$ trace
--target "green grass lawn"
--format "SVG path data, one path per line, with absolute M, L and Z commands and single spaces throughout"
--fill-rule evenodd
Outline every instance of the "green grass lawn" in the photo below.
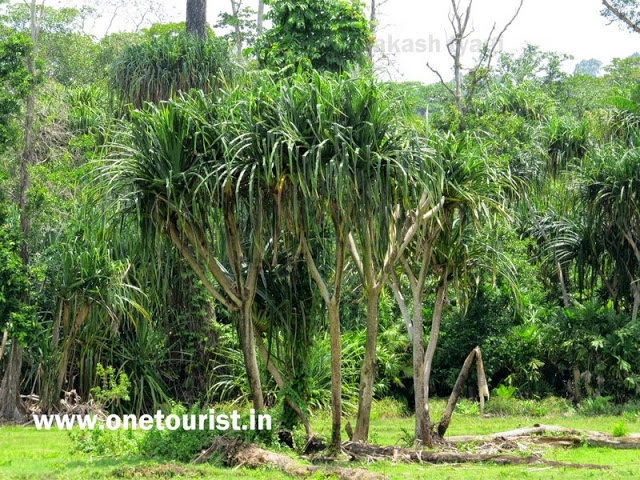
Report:
M 1 427 L 0 432 L 0 480 L 36 479 L 67 480 L 134 478 L 275 479 L 290 478 L 274 470 L 251 471 L 244 469 L 226 469 L 211 465 L 193 467 L 188 465 L 160 463 L 139 458 L 121 457 L 99 457 L 73 452 L 71 440 L 66 432 L 54 431 L 38 431 L 32 427 Z M 450 466 L 393 464 L 386 462 L 364 465 L 371 470 L 383 473 L 392 479 L 501 479 L 521 478 L 525 479 L 640 478 L 640 450 L 614 450 L 603 448 L 580 447 L 571 449 L 557 448 L 543 450 L 544 458 L 567 462 L 600 464 L 613 466 L 610 471 L 549 468 L 544 466 L 524 467 L 506 467 L 487 464 Z M 475 414 L 455 414 L 451 425 L 449 435 L 474 434 L 486 434 L 541 423 L 609 432 L 620 421 L 620 417 L 609 416 L 587 417 L 571 414 L 536 417 L 519 416 L 483 418 Z M 375 443 L 389 445 L 404 445 L 413 427 L 413 418 L 400 416 L 395 412 L 386 413 L 383 406 L 374 410 L 371 429 L 371 440 Z M 326 436 L 329 432 L 328 415 L 318 415 L 313 420 L 314 429 Z M 624 419 L 629 432 L 640 433 L 640 420 L 636 417 Z M 319 474 L 312 478 L 324 478 Z

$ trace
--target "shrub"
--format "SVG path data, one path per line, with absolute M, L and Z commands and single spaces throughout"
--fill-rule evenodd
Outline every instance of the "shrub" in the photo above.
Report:
M 589 416 L 604 415 L 611 415 L 617 413 L 615 407 L 611 403 L 612 397 L 594 397 L 583 400 L 579 406 L 578 410 L 581 415 Z
M 380 418 L 398 418 L 407 416 L 407 405 L 399 400 L 387 397 L 373 401 L 371 413 L 371 419 L 374 420 Z
M 204 448 L 209 446 L 216 435 L 216 432 L 206 429 L 202 430 L 197 429 L 191 430 L 185 430 L 181 428 L 176 430 L 158 430 L 154 425 L 153 429 L 145 433 L 140 442 L 140 453 L 152 457 L 165 460 L 175 460 L 184 462 L 188 462 L 192 460 L 196 454 Z M 190 414 L 197 415 L 204 412 L 196 405 L 188 410 L 183 406 L 175 403 L 170 410 L 169 414 L 177 415 L 181 417 L 186 414 Z
M 513 397 L 517 390 L 517 387 L 509 385 L 500 384 L 494 391 L 494 395 L 500 398 L 509 399 Z
M 612 431 L 612 435 L 615 437 L 625 437 L 629 432 L 629 431 L 625 424 L 624 420 L 620 420 L 613 428 Z
M 93 430 L 73 430 L 69 432 L 69 436 L 72 442 L 72 450 L 79 452 L 101 456 L 106 455 L 116 455 L 133 454 L 138 453 L 139 449 L 140 434 L 136 434 L 133 430 L 104 430 L 97 428 Z

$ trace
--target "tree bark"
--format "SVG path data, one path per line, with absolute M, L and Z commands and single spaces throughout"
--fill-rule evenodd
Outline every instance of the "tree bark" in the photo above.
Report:
M 424 322 L 422 308 L 423 287 L 417 285 L 413 293 L 413 331 L 412 338 L 414 395 L 415 407 L 415 436 L 416 440 L 423 444 L 429 440 L 425 438 L 425 430 L 428 424 L 426 416 L 424 380 L 423 374 L 424 362 L 423 364 L 424 350 Z
M 328 306 L 330 339 L 331 373 L 331 393 L 332 423 L 331 446 L 334 451 L 339 451 L 341 440 L 342 391 L 341 362 L 341 332 L 339 309 L 339 301 L 334 301 Z
M 424 415 L 424 437 L 423 441 L 427 446 L 431 447 L 433 443 L 431 436 L 432 429 L 429 405 L 429 385 L 433 359 L 439 335 L 442 316 L 444 308 L 447 286 L 447 277 L 448 273 L 446 269 L 442 276 L 440 283 L 436 292 L 436 299 L 433 313 L 429 340 L 424 357 L 423 366 Z
M 370 414 L 373 397 L 373 388 L 375 380 L 375 365 L 377 344 L 378 326 L 378 308 L 381 286 L 378 285 L 368 289 L 367 302 L 367 318 L 365 350 L 361 372 L 359 394 L 359 400 L 356 426 L 352 441 L 367 441 L 370 421 Z
M 441 419 L 438 425 L 438 434 L 440 438 L 443 438 L 449 425 L 456 404 L 462 391 L 462 389 L 469 375 L 471 366 L 474 360 L 481 363 L 481 355 L 479 347 L 475 347 L 465 360 L 463 366 L 457 379 Z M 484 394 L 482 391 L 480 395 Z
M 23 411 L 20 399 L 21 370 L 22 366 L 22 348 L 16 338 L 13 337 L 7 366 L 0 387 L 0 418 L 7 421 L 22 422 L 24 419 Z
M 232 15 L 237 19 L 234 25 L 234 35 L 235 39 L 236 55 L 238 59 L 242 59 L 242 34 L 240 28 L 239 18 L 241 3 L 239 0 L 231 0 Z
M 4 356 L 6 346 L 8 339 L 8 331 L 6 328 L 3 333 L 2 340 L 0 346 L 0 362 Z
M 260 34 L 263 32 L 264 28 L 264 0 L 259 0 L 258 2 L 257 19 L 257 33 Z
M 206 0 L 187 0 L 186 11 L 186 32 L 196 36 L 201 39 L 205 39 L 207 37 L 206 24 L 207 26 L 206 17 L 206 7 L 207 3 Z
M 633 302 L 632 312 L 631 319 L 634 323 L 636 321 L 640 307 L 640 283 L 636 283 L 632 287 L 634 301 Z M 640 282 L 640 280 L 636 281 Z
M 376 35 L 377 17 L 377 0 L 370 0 L 370 14 L 369 23 L 370 29 L 375 40 Z M 371 64 L 373 64 L 373 60 L 374 42 L 372 41 L 368 47 L 368 57 Z
M 253 332 L 253 320 L 252 303 L 246 302 L 243 306 L 242 310 L 239 314 L 238 323 L 238 333 L 246 369 L 247 376 L 249 384 L 252 403 L 256 410 L 260 410 L 264 408 L 264 401 L 260 378 L 260 374 L 256 356 L 255 338 Z
M 342 390 L 341 381 L 341 362 L 340 305 L 346 243 L 345 220 L 339 217 L 337 213 L 331 212 L 336 241 L 335 266 L 333 284 L 333 292 L 330 293 L 326 283 L 323 279 L 316 265 L 303 231 L 300 237 L 300 241 L 304 257 L 312 278 L 316 284 L 327 309 L 329 327 L 331 366 L 331 392 L 332 426 L 330 449 L 337 454 L 340 450 L 341 442 Z
M 527 456 L 489 453 L 481 453 L 446 451 L 431 451 L 407 449 L 390 446 L 381 446 L 352 442 L 345 442 L 342 449 L 355 460 L 367 462 L 385 460 L 394 462 L 428 464 L 490 463 L 501 465 L 544 465 L 556 467 L 583 468 L 609 470 L 611 466 L 584 464 L 573 464 L 544 459 L 535 454 Z

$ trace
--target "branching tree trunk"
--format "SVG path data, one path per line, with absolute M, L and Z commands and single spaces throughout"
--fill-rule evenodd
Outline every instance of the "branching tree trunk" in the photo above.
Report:
M 436 298 L 432 316 L 432 320 L 429 339 L 422 364 L 422 386 L 424 390 L 424 426 L 423 443 L 430 447 L 434 444 L 431 435 L 433 426 L 431 421 L 429 402 L 430 379 L 432 368 L 432 364 L 440 332 L 441 319 L 446 301 L 446 297 L 448 282 L 448 269 L 445 267 L 436 290 Z
M 341 364 L 340 309 L 341 291 L 342 287 L 347 237 L 347 230 L 346 219 L 334 207 L 330 207 L 335 236 L 335 259 L 331 292 L 328 286 L 329 282 L 324 280 L 317 266 L 305 232 L 301 232 L 300 241 L 303 254 L 311 275 L 318 288 L 327 309 L 329 326 L 331 366 L 331 392 L 332 428 L 330 449 L 336 452 L 340 452 L 341 438 L 342 392 Z
M 437 70 L 427 63 L 427 68 L 437 75 L 440 82 L 455 101 L 456 109 L 462 117 L 467 114 L 476 91 L 480 83 L 486 79 L 493 62 L 495 52 L 505 33 L 520 13 L 524 0 L 520 0 L 518 7 L 513 15 L 500 32 L 496 33 L 496 24 L 494 24 L 480 53 L 479 57 L 471 68 L 464 68 L 462 59 L 465 49 L 465 43 L 474 31 L 470 26 L 471 15 L 473 0 L 469 0 L 467 6 L 463 7 L 460 0 L 451 0 L 451 11 L 449 15 L 449 21 L 452 28 L 452 38 L 447 44 L 447 51 L 453 62 L 454 82 L 453 89 Z M 466 83 L 464 78 L 465 74 L 470 75 Z
M 227 201 L 224 214 L 224 229 L 227 254 L 233 279 L 232 281 L 214 257 L 205 235 L 197 226 L 172 219 L 167 226 L 171 240 L 183 257 L 189 264 L 208 292 L 230 312 L 237 314 L 237 328 L 240 346 L 242 351 L 253 405 L 257 410 L 265 407 L 256 355 L 255 340 L 253 330 L 253 304 L 255 297 L 258 276 L 263 254 L 262 236 L 260 232 L 262 226 L 261 213 L 256 221 L 247 271 L 243 271 L 243 255 L 233 205 Z M 213 284 L 205 272 L 206 267 L 219 286 Z
M 444 412 L 438 425 L 438 434 L 440 438 L 443 438 L 447 430 L 454 410 L 457 402 L 462 392 L 462 389 L 470 373 L 471 366 L 475 360 L 477 368 L 478 385 L 479 395 L 482 404 L 484 404 L 484 398 L 489 396 L 484 370 L 483 362 L 481 352 L 479 347 L 475 347 L 465 360 L 465 361 L 450 396 Z
M 403 272 L 408 280 L 412 298 L 410 310 L 400 289 L 400 279 L 393 271 L 390 278 L 391 287 L 400 306 L 401 312 L 405 318 L 405 323 L 410 329 L 409 333 L 412 343 L 413 373 L 415 409 L 415 435 L 417 440 L 424 444 L 428 443 L 427 429 L 428 421 L 426 414 L 424 379 L 424 360 L 425 360 L 423 339 L 424 335 L 424 323 L 422 305 L 427 278 L 431 271 L 432 255 L 435 241 L 440 232 L 439 222 L 429 222 L 430 218 L 439 212 L 444 205 L 444 198 L 441 198 L 440 202 L 429 212 L 423 216 L 418 237 L 414 240 L 415 246 L 411 251 L 411 255 L 406 254 L 399 257 Z M 409 261 L 409 257 L 413 258 L 414 268 Z
M 233 26 L 234 30 L 234 40 L 236 51 L 236 55 L 238 59 L 242 58 L 243 37 L 240 24 L 240 13 L 242 6 L 242 0 L 230 0 L 231 4 L 232 14 L 236 20 Z

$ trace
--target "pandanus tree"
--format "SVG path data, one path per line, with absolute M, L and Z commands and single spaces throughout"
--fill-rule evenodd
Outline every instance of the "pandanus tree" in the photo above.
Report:
M 415 434 L 417 440 L 428 446 L 446 430 L 432 423 L 429 406 L 429 385 L 434 356 L 440 332 L 442 317 L 447 304 L 447 293 L 470 269 L 475 260 L 488 252 L 482 248 L 471 248 L 470 236 L 496 212 L 500 212 L 505 188 L 510 184 L 508 173 L 499 166 L 486 158 L 479 141 L 469 134 L 463 134 L 463 139 L 450 133 L 432 139 L 431 146 L 442 173 L 432 187 L 441 200 L 432 210 L 422 216 L 419 231 L 400 260 L 401 269 L 391 271 L 390 284 L 405 319 L 412 341 L 414 389 L 416 412 Z M 433 288 L 435 295 L 428 344 L 423 346 L 424 324 L 422 302 L 427 287 Z M 406 275 L 411 292 L 411 303 L 407 302 L 402 292 L 401 275 Z
M 611 144 L 595 150 L 581 172 L 581 183 L 582 197 L 587 207 L 587 217 L 593 245 L 604 245 L 609 257 L 617 267 L 616 271 L 620 274 L 619 285 L 629 287 L 625 289 L 629 294 L 632 320 L 636 320 L 640 309 L 640 151 L 636 148 L 627 149 L 621 145 Z
M 192 88 L 198 88 L 206 91 L 219 85 L 232 74 L 232 69 L 228 44 L 222 39 L 211 36 L 202 38 L 180 32 L 165 32 L 157 35 L 148 35 L 140 42 L 127 46 L 113 64 L 110 73 L 110 82 L 114 93 L 125 103 L 129 103 L 140 109 L 146 101 L 156 103 L 174 97 L 181 91 L 187 91 Z
M 307 76 L 295 76 L 283 83 L 277 105 L 276 116 L 279 152 L 291 172 L 290 179 L 281 186 L 288 186 L 288 195 L 282 197 L 288 228 L 296 234 L 307 267 L 327 311 L 331 357 L 331 392 L 332 424 L 331 447 L 338 451 L 341 441 L 341 424 L 342 402 L 341 369 L 340 306 L 347 250 L 347 237 L 350 232 L 357 189 L 354 174 L 358 167 L 358 128 L 367 128 L 358 122 L 356 114 L 365 115 L 370 105 L 364 101 L 368 82 L 314 73 Z
M 434 167 L 429 151 L 420 137 L 410 126 L 404 127 L 400 124 L 402 117 L 400 109 L 380 92 L 381 98 L 369 107 L 370 117 L 359 133 L 359 168 L 354 173 L 359 194 L 354 206 L 355 215 L 348 241 L 351 257 L 360 277 L 366 302 L 366 340 L 360 380 L 357 421 L 352 441 L 366 441 L 368 437 L 370 415 L 375 377 L 379 297 L 390 273 L 418 231 L 423 218 L 433 215 L 441 206 L 436 191 L 425 186 L 434 178 Z
M 230 312 L 238 315 L 237 330 L 243 354 L 254 407 L 260 410 L 264 405 L 253 334 L 252 308 L 264 245 L 263 199 L 265 190 L 256 171 L 257 161 L 237 154 L 237 141 L 223 136 L 224 112 L 228 112 L 223 100 L 196 93 L 191 97 L 135 112 L 120 146 L 116 147 L 117 155 L 107 168 L 123 210 L 135 214 L 147 238 L 152 240 L 157 232 L 166 235 L 189 264 L 210 294 Z
M 51 332 L 51 356 L 43 367 L 40 381 L 42 393 L 41 408 L 45 411 L 55 410 L 63 388 L 68 382 L 67 375 L 71 358 L 79 335 L 84 325 L 93 317 L 106 326 L 116 328 L 123 319 L 134 323 L 137 316 L 146 317 L 147 313 L 143 307 L 143 293 L 128 279 L 130 266 L 126 261 L 114 259 L 104 223 L 94 221 L 97 211 L 91 210 L 84 221 L 72 226 L 57 239 L 56 247 L 49 260 L 48 278 L 55 297 L 55 310 Z
M 341 405 L 341 370 L 340 305 L 347 250 L 351 247 L 353 260 L 358 264 L 371 291 L 366 359 L 363 363 L 363 387 L 361 397 L 365 410 L 359 417 L 364 419 L 365 439 L 372 393 L 377 329 L 377 302 L 385 274 L 377 270 L 388 268 L 412 222 L 405 220 L 410 198 L 410 184 L 418 185 L 418 157 L 424 153 L 417 142 L 412 143 L 393 116 L 398 110 L 383 87 L 371 79 L 313 73 L 309 75 L 295 76 L 283 83 L 276 106 L 272 132 L 289 173 L 279 190 L 279 205 L 286 219 L 284 227 L 296 233 L 305 262 L 327 311 L 331 348 L 332 446 L 337 451 L 340 443 Z M 389 258 L 385 262 L 384 254 L 387 250 Z
M 165 235 L 190 266 L 211 296 L 236 318 L 237 331 L 254 408 L 265 407 L 256 351 L 280 388 L 286 389 L 285 379 L 271 360 L 254 321 L 254 306 L 266 245 L 277 240 L 280 223 L 277 206 L 289 167 L 281 153 L 272 130 L 278 125 L 273 112 L 278 103 L 278 88 L 268 76 L 247 78 L 247 84 L 211 96 L 198 91 L 157 107 L 149 105 L 146 110 L 135 112 L 113 159 L 105 169 L 119 198 L 123 213 L 134 213 L 147 239 L 153 239 L 157 233 Z M 285 399 L 298 415 L 310 434 L 311 429 L 303 412 L 290 396 L 285 394 Z

